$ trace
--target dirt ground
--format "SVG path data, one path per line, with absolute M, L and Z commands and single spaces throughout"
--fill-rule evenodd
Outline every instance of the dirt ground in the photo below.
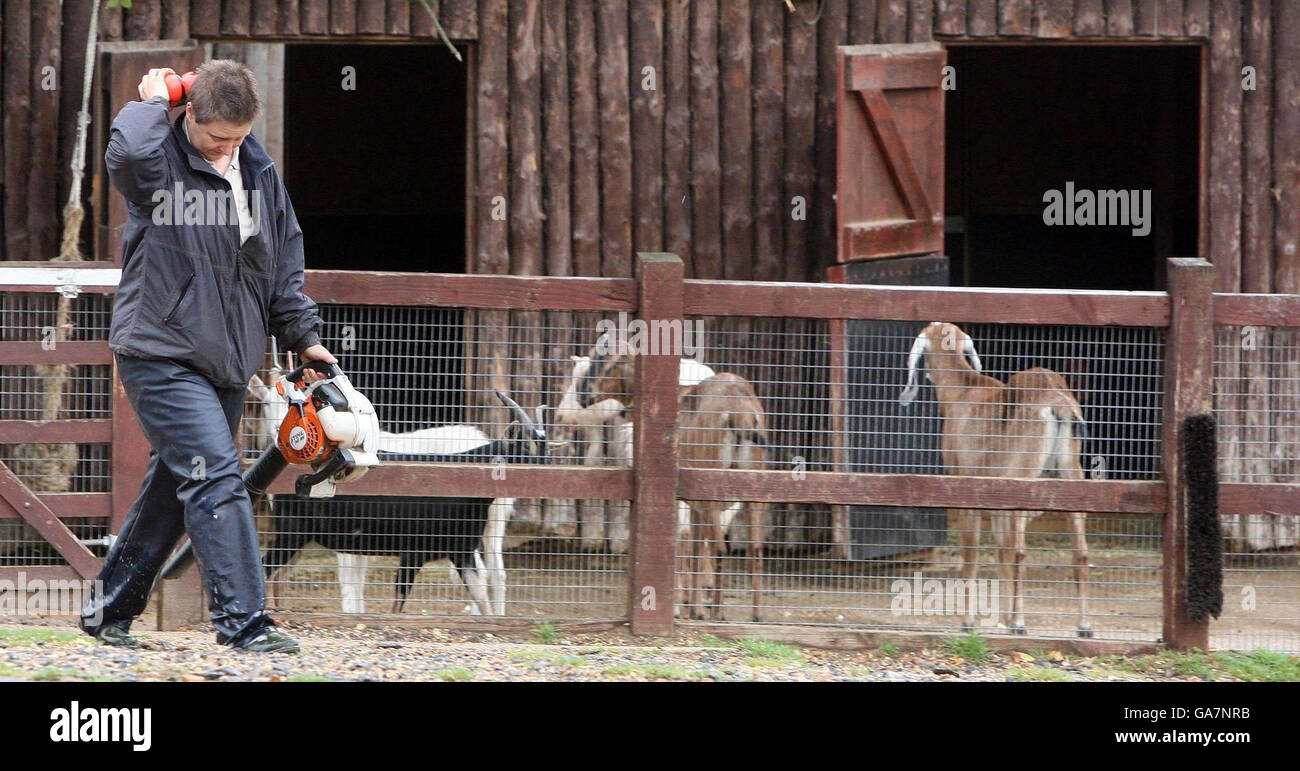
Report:
M 38 625 L 0 624 L 0 680 L 81 681 L 618 681 L 889 681 L 893 682 L 980 681 L 1187 681 L 1254 679 L 1300 679 L 1300 658 L 1214 658 L 1230 654 L 1162 654 L 1131 657 L 1070 655 L 1049 646 L 997 651 L 964 645 L 955 639 L 931 649 L 900 651 L 886 644 L 875 650 L 827 650 L 782 644 L 760 639 L 726 640 L 685 630 L 647 645 L 647 638 L 633 637 L 624 626 L 598 633 L 568 633 L 543 627 L 506 633 L 458 632 L 435 628 L 325 628 L 289 621 L 281 624 L 302 643 L 302 654 L 247 654 L 217 646 L 210 631 L 140 632 L 142 648 L 124 649 L 100 645 L 75 630 L 69 620 L 45 619 Z

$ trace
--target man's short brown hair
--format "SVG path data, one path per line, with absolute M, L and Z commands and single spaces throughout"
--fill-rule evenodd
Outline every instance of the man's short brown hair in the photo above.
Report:
M 199 124 L 218 120 L 240 125 L 251 123 L 261 111 L 261 100 L 258 94 L 256 81 L 251 71 L 242 63 L 227 59 L 219 59 L 206 62 L 197 69 L 198 76 L 188 95 L 190 102 L 194 105 L 195 119 Z

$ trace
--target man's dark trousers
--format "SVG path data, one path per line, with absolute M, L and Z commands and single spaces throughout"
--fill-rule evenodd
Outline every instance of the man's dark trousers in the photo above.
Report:
M 265 611 L 265 585 L 252 506 L 241 478 L 238 451 L 234 438 L 244 402 L 244 389 L 217 388 L 205 377 L 171 360 L 149 360 L 117 354 L 118 369 L 128 397 L 153 451 L 143 486 L 99 575 L 102 587 L 81 615 L 88 626 L 95 619 L 126 628 L 145 608 L 154 580 L 183 533 L 187 531 L 193 544 L 218 642 L 238 645 L 272 623 Z

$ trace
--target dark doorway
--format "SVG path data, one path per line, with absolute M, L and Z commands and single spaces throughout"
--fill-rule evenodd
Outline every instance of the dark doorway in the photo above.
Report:
M 467 69 L 440 45 L 367 45 L 295 44 L 285 46 L 285 179 L 304 233 L 307 269 L 351 269 L 461 273 L 465 270 Z M 345 88 L 346 67 L 355 72 L 354 88 Z
M 955 68 L 956 89 L 948 92 L 946 106 L 946 252 L 952 257 L 952 280 L 956 285 L 1096 289 L 1148 290 L 1163 288 L 1166 257 L 1198 255 L 1200 68 L 1200 48 L 1193 46 L 949 45 L 947 62 Z M 1151 190 L 1150 234 L 1137 237 L 1130 226 L 1048 225 L 1044 223 L 1045 191 L 1065 191 L 1069 181 L 1076 190 Z
M 305 261 L 308 269 L 453 273 L 466 272 L 467 65 L 456 61 L 442 45 L 382 45 L 290 44 L 285 49 L 285 179 L 304 233 Z M 463 420 L 464 362 L 463 310 L 457 308 L 332 305 L 323 307 L 326 341 L 336 353 L 344 354 L 351 381 L 370 398 L 385 430 L 403 432 Z M 349 73 L 355 73 L 355 88 L 344 88 Z

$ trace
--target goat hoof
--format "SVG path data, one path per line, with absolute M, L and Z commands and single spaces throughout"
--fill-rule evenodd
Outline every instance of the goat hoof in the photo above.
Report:
M 1085 638 L 1090 639 L 1094 637 L 1093 629 L 1087 625 L 1082 625 L 1078 628 L 1077 633 L 1080 638 Z
M 1010 629 L 1011 634 L 1021 636 L 1027 635 L 1027 628 L 1023 625 L 1012 625 Z
M 752 620 L 754 623 L 758 623 L 762 621 L 762 620 L 759 614 L 753 614 L 752 616 Z

